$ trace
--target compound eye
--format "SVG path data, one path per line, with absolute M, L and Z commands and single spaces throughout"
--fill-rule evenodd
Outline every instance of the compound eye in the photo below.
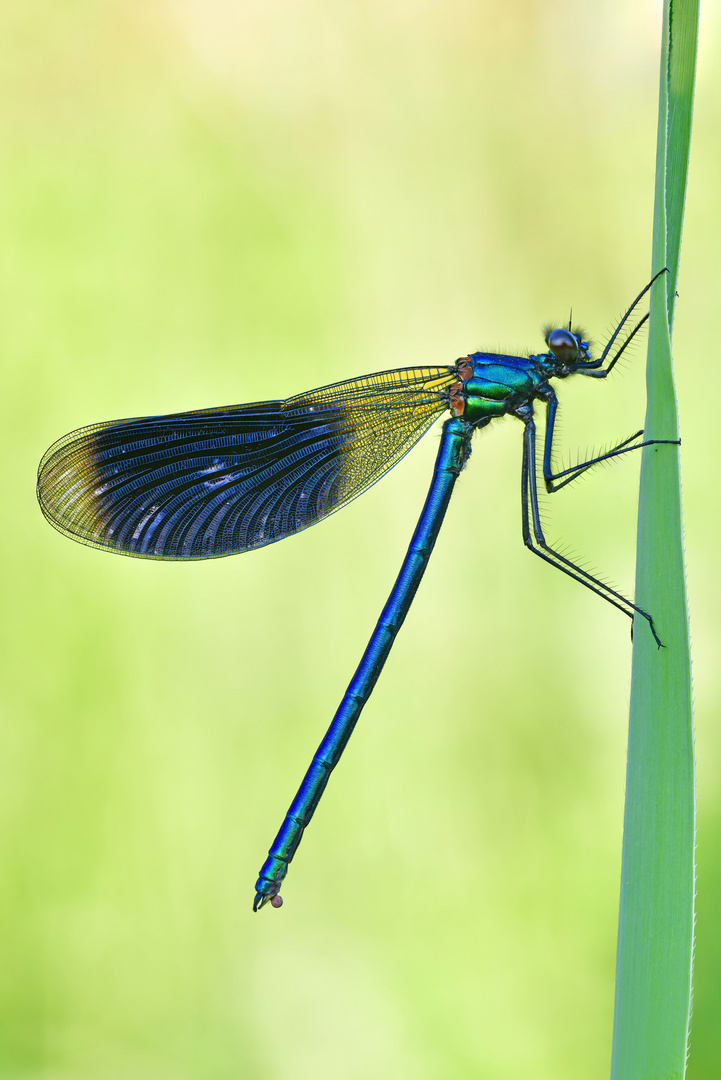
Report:
M 556 329 L 551 332 L 546 339 L 550 351 L 560 360 L 566 362 L 570 362 L 576 359 L 578 355 L 579 346 L 577 338 L 570 331 L 563 329 Z

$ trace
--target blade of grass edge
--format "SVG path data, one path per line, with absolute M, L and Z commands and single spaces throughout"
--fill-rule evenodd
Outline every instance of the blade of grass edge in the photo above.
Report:
M 635 620 L 611 1072 L 612 1080 L 673 1080 L 684 1077 L 688 1048 L 693 944 L 695 807 L 690 661 L 683 552 L 678 448 L 658 445 L 643 450 L 638 516 L 636 602 L 652 614 L 664 648 L 658 650 L 642 618 Z M 678 426 L 671 354 L 671 336 L 689 151 L 698 26 L 698 0 L 665 0 L 664 7 L 653 238 L 653 272 L 668 266 L 669 272 L 652 289 L 647 376 L 646 438 L 677 439 Z

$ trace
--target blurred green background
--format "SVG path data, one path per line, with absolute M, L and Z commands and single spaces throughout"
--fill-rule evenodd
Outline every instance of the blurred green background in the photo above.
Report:
M 520 424 L 507 420 L 480 434 L 405 629 L 289 875 L 283 911 L 250 911 L 256 872 L 387 596 L 428 486 L 438 429 L 375 489 L 315 530 L 246 557 L 182 566 L 111 557 L 68 542 L 46 525 L 34 501 L 36 462 L 55 438 L 86 422 L 281 396 L 390 366 L 448 363 L 472 349 L 539 350 L 541 323 L 574 315 L 599 342 L 649 276 L 661 3 L 460 0 L 29 0 L 0 7 L 0 294 L 3 396 L 2 626 L 0 1076 L 9 1080 L 424 1080 L 605 1078 L 610 1051 L 630 660 L 629 624 L 615 611 L 526 553 L 520 538 Z M 721 575 L 718 564 L 719 363 L 712 334 L 721 278 L 719 6 L 704 12 L 675 342 L 697 721 L 699 854 L 695 1005 L 689 1078 L 717 1078 L 721 1049 L 721 745 L 718 732 Z M 547 502 L 548 532 L 627 592 L 632 588 L 638 462 L 624 460 Z M 569 456 L 629 435 L 644 417 L 643 347 L 610 382 L 562 386 L 563 438 Z

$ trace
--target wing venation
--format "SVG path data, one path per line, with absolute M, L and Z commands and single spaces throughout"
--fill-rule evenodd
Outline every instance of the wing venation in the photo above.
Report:
M 399 461 L 447 407 L 446 388 L 457 378 L 452 367 L 398 369 L 336 384 L 288 399 L 97 424 L 72 432 L 51 446 L 40 463 L 37 494 L 44 514 L 57 530 L 83 543 L 129 555 L 159 559 L 201 559 L 227 555 L 270 544 L 321 520 L 369 487 Z

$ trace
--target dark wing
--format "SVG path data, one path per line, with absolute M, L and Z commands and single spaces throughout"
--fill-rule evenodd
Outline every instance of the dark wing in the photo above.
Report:
M 56 442 L 42 458 L 38 476 L 38 499 L 49 523 L 66 535 L 88 545 L 140 557 L 164 559 L 199 559 L 228 555 L 275 542 L 326 517 L 373 484 L 409 450 L 447 406 L 446 388 L 458 378 L 452 367 L 400 369 L 339 383 L 288 399 L 98 424 L 77 430 Z

